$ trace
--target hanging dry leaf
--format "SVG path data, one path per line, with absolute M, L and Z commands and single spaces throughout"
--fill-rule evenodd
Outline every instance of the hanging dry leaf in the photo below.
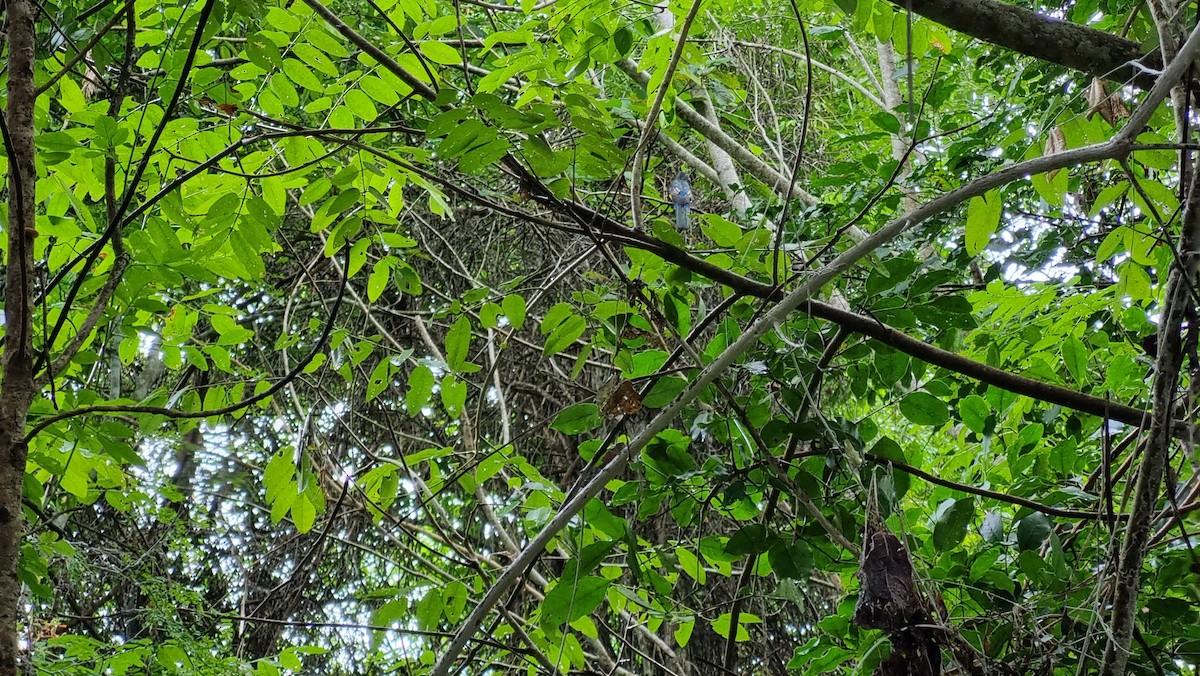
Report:
M 1064 133 L 1060 127 L 1053 127 L 1048 135 L 1044 148 L 1044 155 L 1049 155 L 1065 151 L 1067 148 Z
M 103 85 L 100 74 L 96 69 L 91 54 L 90 50 L 84 58 L 85 69 L 80 89 L 86 101 L 91 101 L 97 97 L 103 90 Z
M 1056 126 L 1049 131 L 1044 147 L 1044 155 L 1050 155 L 1067 150 L 1064 132 L 1061 128 Z M 1056 169 L 1047 173 L 1047 177 L 1052 180 L 1060 169 Z
M 876 669 L 876 674 L 915 676 L 940 676 L 942 662 L 938 631 L 931 628 L 932 620 L 927 601 L 915 584 L 914 571 L 907 547 L 890 532 L 879 517 L 868 514 L 858 573 L 861 586 L 853 620 L 858 627 L 882 629 L 892 643 L 893 654 Z
M 598 391 L 598 397 L 600 412 L 607 417 L 632 414 L 641 410 L 642 404 L 640 397 L 630 381 L 621 379 L 611 381 Z
M 634 340 L 651 335 L 649 331 L 642 329 L 631 324 L 627 324 L 622 330 L 621 335 L 622 340 Z
M 1103 80 L 1094 77 L 1086 93 L 1086 98 L 1089 104 L 1088 115 L 1089 120 L 1098 113 L 1109 125 L 1115 125 L 1118 120 L 1129 117 L 1131 113 L 1117 94 L 1109 94 Z

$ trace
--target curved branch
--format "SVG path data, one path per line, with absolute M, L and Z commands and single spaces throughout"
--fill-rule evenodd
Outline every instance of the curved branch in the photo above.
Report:
M 1014 495 L 976 487 L 941 478 L 905 463 L 871 453 L 864 453 L 864 458 L 877 465 L 885 465 L 919 478 L 933 484 L 968 494 L 1016 505 L 1053 517 L 1076 519 L 1118 521 L 1128 518 L 1126 514 L 1110 514 L 1106 512 L 1094 512 L 1054 507 Z
M 35 387 L 40 389 L 52 380 L 55 373 L 61 372 L 70 362 L 91 336 L 93 331 L 103 315 L 123 278 L 123 274 L 132 259 L 125 251 L 118 231 L 112 241 L 114 247 L 115 261 L 108 277 L 94 300 L 91 308 L 79 328 L 57 358 L 35 380 Z
M 816 301 L 811 301 L 799 308 L 810 315 L 831 321 L 844 328 L 869 337 L 925 362 L 1014 393 L 1100 417 L 1143 428 L 1150 426 L 1150 415 L 1147 411 L 1013 373 L 982 363 L 927 343 L 871 318 Z

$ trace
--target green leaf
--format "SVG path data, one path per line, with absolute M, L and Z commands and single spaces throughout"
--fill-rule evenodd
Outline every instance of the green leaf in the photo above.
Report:
M 556 416 L 550 427 L 565 434 L 572 435 L 581 434 L 597 428 L 603 423 L 597 405 L 593 403 L 579 403 L 566 408 Z
M 526 302 L 523 296 L 515 294 L 511 294 L 504 297 L 501 304 L 504 314 L 508 319 L 510 325 L 514 331 L 519 329 L 524 325 L 526 317 Z
M 375 106 L 371 98 L 361 90 L 355 89 L 347 92 L 345 96 L 345 101 L 348 108 L 359 118 L 366 122 L 372 122 L 379 116 Z
M 586 546 L 580 554 L 568 562 L 569 568 L 564 568 L 564 577 L 569 577 L 573 579 L 576 575 L 585 575 L 590 573 L 611 553 L 618 543 L 618 540 L 602 540 Z
M 459 169 L 465 173 L 480 173 L 492 164 L 507 154 L 511 146 L 507 140 L 493 137 L 480 145 L 475 145 L 462 155 L 459 162 Z
M 436 587 L 429 590 L 417 605 L 414 615 L 417 620 L 418 627 L 423 630 L 428 631 L 435 629 L 442 616 L 443 602 L 440 590 Z
M 788 669 L 800 670 L 804 669 L 805 676 L 812 676 L 829 672 L 842 673 L 841 665 L 857 657 L 857 653 L 833 644 L 828 639 L 814 638 L 805 645 L 795 649 L 792 659 L 787 664 Z
M 875 350 L 874 365 L 879 375 L 881 384 L 890 387 L 900 381 L 909 371 L 910 356 L 894 349 L 880 346 Z
M 467 391 L 467 387 L 466 383 L 460 380 L 453 375 L 449 375 L 441 382 L 441 397 L 443 405 L 448 415 L 453 418 L 457 418 L 461 413 L 465 405 Z
M 681 570 L 698 584 L 702 586 L 707 583 L 707 573 L 702 563 L 697 555 L 690 550 L 682 547 L 679 547 L 674 550 L 676 557 L 679 562 Z
M 424 407 L 428 404 L 434 388 L 435 380 L 433 373 L 427 366 L 420 365 L 414 368 L 408 379 L 408 389 L 405 400 L 406 407 L 410 415 L 419 415 Z
M 1060 169 L 1053 172 L 1035 174 L 1030 179 L 1036 193 L 1052 207 L 1063 207 L 1068 186 L 1069 174 L 1067 169 Z
M 974 518 L 975 510 L 974 501 L 971 497 L 963 499 L 948 499 L 942 502 L 932 517 L 933 527 L 933 542 L 936 549 L 940 551 L 945 551 L 958 546 L 965 537 L 967 530 Z
M 673 633 L 676 643 L 680 647 L 686 647 L 689 641 L 695 626 L 695 620 L 686 620 L 678 623 Z
M 688 381 L 682 378 L 671 376 L 666 376 L 657 380 L 642 401 L 643 405 L 648 408 L 661 408 L 670 404 L 688 385 Z
M 472 336 L 470 319 L 463 315 L 452 325 L 446 336 L 446 357 L 449 368 L 457 372 L 463 372 L 466 365 Z
M 306 533 L 311 530 L 315 522 L 316 510 L 314 506 L 306 495 L 299 495 L 292 505 L 291 510 L 293 521 L 297 529 L 301 533 Z
M 269 503 L 273 503 L 276 499 L 292 481 L 295 471 L 295 463 L 291 457 L 282 452 L 272 457 L 265 468 L 263 481 L 266 489 L 266 498 Z
M 750 640 L 750 635 L 745 625 L 754 624 L 758 624 L 762 622 L 761 618 L 748 612 L 742 611 L 739 615 L 738 623 L 735 636 L 735 642 L 744 642 Z M 732 614 L 727 612 L 721 615 L 711 623 L 715 632 L 723 638 L 728 639 L 731 633 Z
M 1047 515 L 1035 512 L 1026 516 L 1018 521 L 1016 527 L 1017 543 L 1019 550 L 1031 550 L 1039 548 L 1049 535 L 1051 531 L 1052 521 Z
M 336 67 L 325 54 L 306 43 L 300 43 L 293 45 L 292 49 L 294 54 L 300 58 L 304 63 L 320 73 L 332 78 L 336 78 L 339 74 Z
M 289 670 L 299 670 L 303 666 L 302 661 L 298 655 L 290 649 L 285 649 L 279 653 L 278 660 L 279 658 L 280 665 Z
M 299 105 L 299 95 L 293 83 L 283 73 L 275 73 L 270 79 L 268 86 L 270 92 L 274 94 L 283 105 L 289 107 L 294 107 Z
M 301 27 L 300 22 L 296 15 L 280 7 L 272 7 L 267 8 L 266 24 L 275 29 L 290 33 L 294 33 L 299 31 Z
M 113 149 L 125 142 L 129 136 L 129 130 L 110 117 L 104 116 L 96 119 L 94 126 L 94 135 L 91 142 L 93 147 L 106 150 Z
M 870 119 L 880 128 L 890 134 L 898 134 L 901 130 L 901 124 L 899 119 L 894 115 L 890 113 L 880 111 L 873 114 Z
M 803 541 L 798 540 L 790 543 L 782 541 L 776 542 L 768 551 L 768 558 L 772 569 L 780 579 L 798 579 L 807 580 L 813 566 L 814 561 L 811 547 Z
M 487 302 L 479 309 L 479 318 L 481 325 L 485 328 L 493 329 L 498 327 L 498 319 L 502 312 L 501 306 L 492 302 Z
M 454 622 L 460 619 L 466 604 L 468 595 L 466 586 L 462 582 L 454 581 L 442 588 L 442 595 L 444 607 L 444 613 L 448 621 Z
M 370 97 L 381 104 L 387 106 L 393 105 L 399 101 L 399 97 L 394 90 L 390 87 L 381 79 L 375 76 L 368 75 L 362 78 L 359 82 L 360 88 Z
M 704 219 L 701 231 L 707 236 L 719 247 L 734 247 L 744 234 L 742 228 L 736 224 L 726 219 L 716 215 L 709 215 Z
M 980 533 L 983 539 L 987 542 L 995 544 L 1004 542 L 1005 533 L 1004 522 L 1002 515 L 997 512 L 989 511 L 985 516 L 982 524 L 980 528 Z
M 391 627 L 409 618 L 409 613 L 408 600 L 404 598 L 397 598 L 389 601 L 383 604 L 372 613 L 370 623 L 371 625 L 381 627 Z
M 312 71 L 306 67 L 299 60 L 292 58 L 284 58 L 282 66 L 282 71 L 290 81 L 308 90 L 319 94 L 325 92 L 325 87 Z
M 89 481 L 87 463 L 79 459 L 74 459 L 59 478 L 59 483 L 62 488 L 77 499 L 85 501 L 88 495 Z
M 60 105 L 69 113 L 76 113 L 82 110 L 86 107 L 87 103 L 81 89 L 72 77 L 67 76 L 59 79 L 59 92 L 57 100 Z
M 264 34 L 260 32 L 248 36 L 246 44 L 246 55 L 250 62 L 267 72 L 280 67 L 282 63 L 282 57 L 278 48 L 271 39 Z M 278 12 L 279 8 L 272 7 L 269 11 L 274 10 Z
M 551 356 L 557 354 L 571 345 L 583 334 L 586 328 L 586 321 L 578 315 L 572 315 L 564 320 L 553 329 L 547 339 L 543 348 L 543 356 Z
M 544 316 L 540 325 L 540 333 L 544 335 L 548 334 L 561 324 L 565 320 L 574 315 L 573 307 L 567 303 L 558 303 L 550 308 Z
M 435 63 L 442 65 L 461 65 L 463 62 L 463 57 L 461 53 L 453 47 L 445 43 L 433 40 L 425 40 L 420 43 L 419 48 L 423 55 Z
M 371 401 L 377 397 L 391 385 L 391 377 L 393 373 L 393 368 L 390 359 L 384 359 L 381 360 L 373 370 L 368 382 L 366 390 L 366 401 Z
M 1130 261 L 1126 261 L 1117 266 L 1120 281 L 1116 288 L 1117 293 L 1129 296 L 1132 300 L 1140 301 L 1149 300 L 1153 296 L 1152 281 L 1145 268 Z
M 724 549 L 725 553 L 734 556 L 756 555 L 768 550 L 770 546 L 769 534 L 766 525 L 756 523 L 745 526 L 732 536 L 725 545 Z
M 378 300 L 387 286 L 390 279 L 391 271 L 391 257 L 386 257 L 379 260 L 373 267 L 372 272 L 368 279 L 367 290 L 368 300 L 373 303 Z
M 59 131 L 40 134 L 36 136 L 36 145 L 43 150 L 54 152 L 71 152 L 80 147 L 79 142 L 70 134 L 64 131 Z
M 1093 201 L 1089 212 L 1089 216 L 1095 217 L 1103 208 L 1108 206 L 1114 202 L 1117 198 L 1125 194 L 1130 189 L 1130 183 L 1127 181 L 1119 181 L 1110 184 L 1104 187 Z
M 960 417 L 964 424 L 972 431 L 981 434 L 985 431 L 987 418 L 990 413 L 990 408 L 984 398 L 978 395 L 969 395 L 961 400 L 958 405 Z
M 916 391 L 905 396 L 898 405 L 903 416 L 916 425 L 939 426 L 949 421 L 949 414 L 946 404 L 940 399 L 926 392 Z
M 674 477 L 682 477 L 692 474 L 697 468 L 696 462 L 688 450 L 691 439 L 674 430 L 665 430 L 647 446 L 642 458 L 646 466 L 646 474 L 651 481 L 658 483 L 669 482 Z
M 309 30 L 304 33 L 304 38 L 310 43 L 331 56 L 340 59 L 346 58 L 350 56 L 349 52 L 341 42 L 339 38 L 335 37 L 318 26 L 312 26 Z
M 445 158 L 452 158 L 456 157 L 471 147 L 485 144 L 496 136 L 495 131 L 487 127 L 482 121 L 475 119 L 467 119 L 455 127 L 445 138 L 438 147 L 438 154 Z
M 1086 381 L 1088 363 L 1090 352 L 1081 340 L 1073 335 L 1068 335 L 1063 339 L 1062 352 L 1065 366 L 1077 383 L 1082 383 Z
M 351 247 L 350 260 L 347 274 L 352 279 L 361 269 L 365 264 L 367 257 L 366 253 L 371 243 L 369 239 L 360 239 Z
M 1078 457 L 1077 442 L 1073 437 L 1069 437 L 1054 444 L 1050 451 L 1048 459 L 1051 469 L 1063 475 L 1069 475 L 1074 472 Z
M 967 254 L 971 256 L 978 255 L 989 243 L 1000 222 L 1003 204 L 998 190 L 993 190 L 980 197 L 974 197 L 969 201 L 965 232 L 966 248 Z
M 604 600 L 607 590 L 611 584 L 609 580 L 595 576 L 584 576 L 577 581 L 565 579 L 560 579 L 554 588 L 547 592 L 542 604 L 541 620 L 544 625 L 556 627 L 568 622 L 572 622 L 595 611 Z
M 627 26 L 622 26 L 612 34 L 613 42 L 618 54 L 622 56 L 628 55 L 632 47 L 633 41 L 633 33 Z

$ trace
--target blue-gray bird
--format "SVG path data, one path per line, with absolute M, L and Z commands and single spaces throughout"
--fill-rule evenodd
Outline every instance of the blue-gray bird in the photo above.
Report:
M 675 225 L 678 230 L 684 230 L 690 227 L 688 217 L 692 195 L 692 190 L 687 173 L 682 168 L 668 186 L 668 196 L 675 209 Z

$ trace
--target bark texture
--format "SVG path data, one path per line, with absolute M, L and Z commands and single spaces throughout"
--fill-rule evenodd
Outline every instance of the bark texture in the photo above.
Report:
M 31 277 L 33 269 L 33 240 L 36 236 L 35 193 L 34 102 L 35 6 L 28 0 L 9 0 L 7 7 L 8 99 L 4 140 L 9 158 L 7 252 L 4 295 L 5 335 L 2 378 L 0 382 L 0 674 L 17 674 L 19 659 L 18 632 L 20 585 L 17 573 L 23 525 L 21 504 L 27 447 L 25 436 L 26 417 L 34 393 L 32 348 Z
M 1090 27 L 1049 18 L 1027 9 L 996 0 L 889 0 L 903 10 L 910 6 L 914 13 L 959 32 L 1031 57 L 1113 81 L 1128 82 L 1140 88 L 1149 88 L 1157 79 L 1157 71 L 1162 69 L 1162 60 L 1157 52 L 1145 55 L 1138 43 Z M 1132 65 L 1130 61 L 1138 61 L 1150 71 Z

